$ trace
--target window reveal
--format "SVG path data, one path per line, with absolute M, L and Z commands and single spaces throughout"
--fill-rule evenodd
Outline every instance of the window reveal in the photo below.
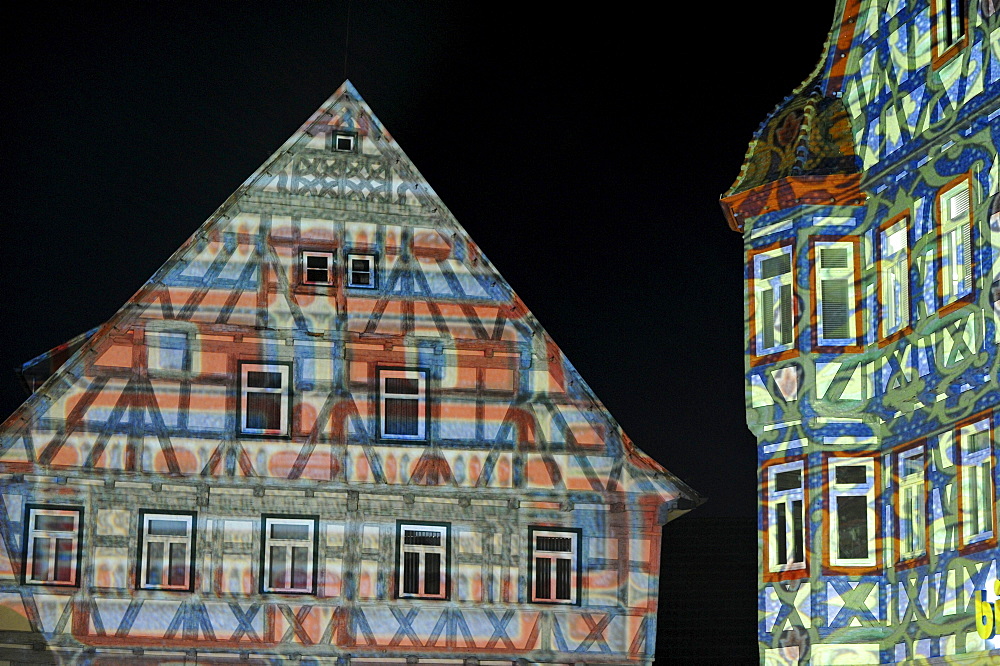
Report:
M 251 434 L 278 435 L 287 435 L 290 391 L 290 369 L 288 365 L 280 364 L 263 364 L 241 363 L 241 432 Z
M 376 288 L 375 255 L 355 254 L 349 254 L 347 260 L 348 267 L 347 278 L 349 287 L 364 288 L 372 289 Z
M 328 252 L 318 252 L 304 251 L 302 254 L 302 281 L 304 284 L 317 285 L 333 285 L 333 254 Z
M 263 592 L 313 593 L 315 574 L 314 563 L 317 535 L 317 519 L 306 517 L 281 517 L 273 516 L 264 518 L 264 565 Z
M 533 528 L 531 532 L 532 544 L 532 563 L 531 600 L 539 602 L 562 603 L 577 603 L 578 557 L 578 534 L 574 532 Z
M 139 586 L 144 589 L 160 589 L 189 590 L 192 586 L 192 577 L 191 564 L 194 560 L 194 515 L 145 513 L 141 512 L 142 537 L 141 541 Z
M 938 197 L 938 211 L 940 226 L 939 252 L 940 262 L 939 286 L 942 298 L 942 305 L 947 305 L 971 294 L 973 270 L 971 202 L 971 191 L 969 177 L 963 177 L 958 183 L 945 189 Z
M 427 405 L 426 390 L 426 371 L 416 370 L 379 369 L 380 382 L 381 436 L 388 439 L 409 439 L 420 440 L 425 439 Z

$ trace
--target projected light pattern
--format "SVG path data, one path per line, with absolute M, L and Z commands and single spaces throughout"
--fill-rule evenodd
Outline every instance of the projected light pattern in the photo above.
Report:
M 743 232 L 747 258 L 746 369 L 747 423 L 758 439 L 760 564 L 758 633 L 762 664 L 887 664 L 927 658 L 929 663 L 994 663 L 1000 659 L 995 635 L 977 627 L 976 594 L 991 594 L 998 576 L 997 513 L 998 344 L 1000 224 L 1000 26 L 994 3 L 840 1 L 824 57 L 813 76 L 773 112 L 754 137 L 738 180 L 722 201 L 731 228 Z M 950 42 L 941 27 L 951 19 Z
M 0 660 L 24 655 L 10 644 L 43 642 L 61 659 L 142 659 L 152 663 L 195 657 L 201 664 L 242 658 L 255 663 L 297 657 L 305 663 L 445 663 L 473 657 L 481 664 L 566 663 L 649 664 L 653 657 L 662 524 L 701 501 L 693 491 L 632 445 L 565 357 L 428 186 L 348 82 L 193 235 L 119 313 L 89 337 L 64 366 L 45 356 L 28 365 L 36 375 L 51 363 L 53 374 L 0 430 L 0 622 L 6 629 Z

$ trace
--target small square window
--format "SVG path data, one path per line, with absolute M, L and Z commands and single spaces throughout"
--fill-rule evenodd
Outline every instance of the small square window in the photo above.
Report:
M 240 412 L 240 432 L 245 434 L 285 436 L 289 434 L 290 390 L 290 377 L 291 369 L 288 364 L 269 364 L 240 362 L 241 397 Z
M 385 439 L 398 439 L 421 440 L 426 438 L 427 391 L 426 382 L 427 372 L 419 370 L 387 369 L 383 368 L 379 370 L 380 396 L 380 436 Z
M 374 255 L 360 254 L 349 254 L 347 260 L 347 282 L 349 287 L 372 289 L 376 288 L 376 264 Z
M 531 552 L 529 560 L 530 571 L 529 576 L 530 596 L 531 602 L 544 603 L 575 604 L 579 601 L 578 588 L 581 580 L 580 563 L 579 532 L 575 531 L 534 527 L 529 529 Z
M 449 528 L 447 524 L 416 523 L 397 523 L 397 556 L 398 568 L 397 597 L 412 597 L 436 599 L 447 599 L 449 586 L 448 564 L 450 556 Z
M 338 133 L 334 135 L 333 143 L 335 152 L 355 152 L 355 136 L 351 134 Z
M 334 273 L 333 268 L 333 253 L 325 252 L 302 251 L 301 257 L 302 283 L 312 285 L 333 285 L 333 277 Z
M 194 575 L 193 577 L 196 513 L 159 513 L 140 511 L 140 550 L 137 563 L 139 568 L 137 579 L 139 588 L 148 589 L 193 591 Z
M 150 330 L 145 333 L 147 352 L 147 363 L 149 368 L 154 370 L 183 371 L 188 370 L 188 335 L 184 332 L 159 330 L 155 331 Z
M 294 593 L 309 594 L 315 592 L 316 570 L 315 562 L 317 550 L 318 529 L 318 518 L 313 516 L 265 516 L 263 518 L 263 555 L 261 583 L 262 592 Z
M 81 528 L 83 509 L 68 507 L 27 505 L 25 519 L 23 583 L 28 584 L 74 587 L 78 585 Z

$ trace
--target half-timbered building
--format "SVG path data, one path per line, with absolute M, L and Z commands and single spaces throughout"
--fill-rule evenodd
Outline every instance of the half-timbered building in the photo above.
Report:
M 700 503 L 699 496 L 633 445 L 549 336 L 447 209 L 350 83 L 346 83 L 224 203 L 131 299 L 101 327 L 26 365 L 21 374 L 32 395 L 0 428 L 0 660 L 33 662 L 39 654 L 96 663 L 297 659 L 305 663 L 376 664 L 650 663 L 653 657 L 662 525 Z
M 745 248 L 746 421 L 759 442 L 759 644 L 763 664 L 1000 664 L 996 609 L 998 596 L 997 457 L 1000 289 L 1000 4 L 991 0 L 837 0 L 834 24 L 815 72 L 771 113 L 754 137 L 737 181 L 721 200 L 731 228 L 742 234 Z

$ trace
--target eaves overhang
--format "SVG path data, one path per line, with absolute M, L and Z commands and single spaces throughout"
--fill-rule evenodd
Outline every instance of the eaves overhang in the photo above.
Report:
M 776 212 L 801 205 L 864 206 L 867 195 L 860 189 L 860 173 L 843 174 L 788 176 L 727 196 L 720 197 L 720 203 L 729 226 L 734 231 L 743 233 L 746 219 L 766 213 Z

